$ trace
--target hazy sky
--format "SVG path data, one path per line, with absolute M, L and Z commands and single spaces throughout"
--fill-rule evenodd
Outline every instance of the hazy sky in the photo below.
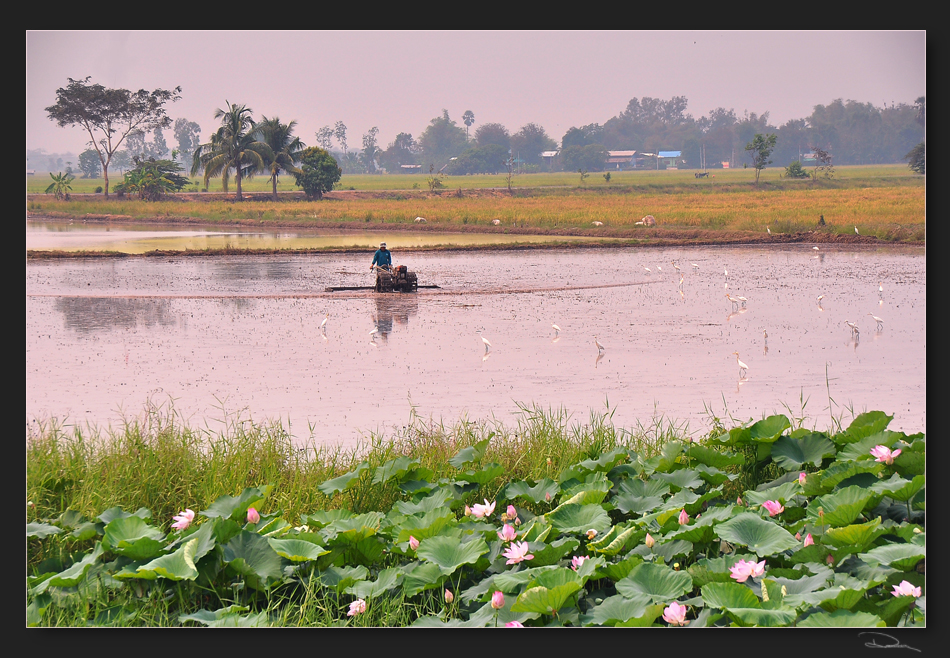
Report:
M 379 145 L 384 148 L 402 131 L 417 137 L 444 108 L 460 127 L 466 109 L 476 115 L 472 131 L 484 123 L 498 122 L 513 133 L 529 122 L 539 123 L 556 142 L 570 127 L 604 122 L 623 111 L 631 98 L 686 96 L 688 113 L 698 119 L 718 107 L 759 114 L 769 111 L 773 126 L 810 115 L 814 106 L 841 98 L 882 106 L 893 102 L 910 104 L 926 93 L 925 32 L 921 31 L 387 31 L 27 31 L 27 149 L 80 153 L 89 139 L 81 128 L 59 128 L 43 110 L 56 102 L 55 89 L 66 86 L 68 78 L 85 78 L 109 88 L 146 89 L 182 87 L 181 100 L 166 107 L 170 116 L 198 122 L 204 141 L 217 126 L 213 111 L 229 102 L 248 105 L 257 120 L 262 116 L 298 121 L 296 133 L 308 145 L 316 145 L 316 130 L 343 120 L 349 149 L 361 149 L 363 134 L 376 125 Z M 166 142 L 174 148 L 172 131 L 165 131 Z

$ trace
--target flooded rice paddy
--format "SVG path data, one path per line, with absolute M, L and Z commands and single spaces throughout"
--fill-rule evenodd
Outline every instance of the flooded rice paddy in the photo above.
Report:
M 631 429 L 663 418 L 697 436 L 710 430 L 711 412 L 728 423 L 776 413 L 807 417 L 806 426 L 828 427 L 831 418 L 876 409 L 895 416 L 889 428 L 909 432 L 926 431 L 926 259 L 922 248 L 848 249 L 796 245 L 784 247 L 562 249 L 464 253 L 394 251 L 394 261 L 417 272 L 420 285 L 439 285 L 409 294 L 377 294 L 367 291 L 325 292 L 327 286 L 370 286 L 372 249 L 363 254 L 185 257 L 32 261 L 27 266 L 27 422 L 30 427 L 52 419 L 67 425 L 114 427 L 142 415 L 148 404 L 173 408 L 193 426 L 217 430 L 235 419 L 280 420 L 299 441 L 351 445 L 372 433 L 389 435 L 416 417 L 427 423 L 497 420 L 513 428 L 524 407 L 566 411 L 578 425 L 609 409 L 614 425 Z M 748 301 L 732 303 L 726 294 Z M 735 352 L 748 369 L 740 370 Z

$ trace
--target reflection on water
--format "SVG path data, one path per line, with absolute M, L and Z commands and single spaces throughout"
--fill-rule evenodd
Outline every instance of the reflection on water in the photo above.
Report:
M 288 231 L 284 229 L 249 231 L 245 229 L 215 228 L 196 230 L 157 228 L 153 225 L 109 225 L 27 220 L 26 250 L 97 251 L 113 251 L 130 254 L 140 254 L 152 251 L 176 251 L 218 249 L 266 249 L 377 248 L 382 233 L 356 230 L 310 230 Z M 521 235 L 498 233 L 476 233 L 450 234 L 435 232 L 420 232 L 397 231 L 383 233 L 390 249 L 399 249 L 450 244 L 465 246 L 520 243 L 537 243 L 598 240 L 590 237 L 557 237 Z
M 146 328 L 159 327 L 174 327 L 179 319 L 172 313 L 169 299 L 127 299 L 84 297 L 61 297 L 55 299 L 54 308 L 63 315 L 65 326 L 80 333 L 88 333 L 96 331 L 112 332 L 116 329 L 142 327 Z

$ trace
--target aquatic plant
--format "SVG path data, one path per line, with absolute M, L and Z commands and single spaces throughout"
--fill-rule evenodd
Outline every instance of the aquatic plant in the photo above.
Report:
M 731 429 L 697 443 L 672 441 L 650 456 L 621 445 L 574 460 L 545 475 L 523 479 L 510 475 L 506 484 L 485 498 L 481 484 L 495 479 L 499 465 L 486 461 L 487 443 L 459 447 L 449 461 L 455 473 L 444 478 L 402 455 L 370 468 L 367 462 L 320 485 L 330 504 L 286 520 L 272 485 L 249 486 L 236 495 L 221 496 L 201 511 L 156 519 L 144 507 L 133 512 L 114 506 L 91 518 L 70 510 L 53 519 L 36 519 L 27 525 L 28 543 L 69 548 L 35 565 L 27 576 L 29 624 L 136 624 L 147 618 L 167 624 L 237 625 L 590 626 L 923 626 L 926 619 L 925 436 L 888 430 L 891 415 L 869 411 L 833 434 L 793 427 L 786 416 L 775 416 Z M 387 511 L 361 511 L 348 492 L 368 479 L 398 491 Z M 736 504 L 724 488 L 738 479 L 737 469 L 761 469 L 766 463 L 777 465 L 780 475 L 740 494 L 745 504 Z M 900 458 L 880 461 L 881 445 Z M 149 604 L 161 610 L 150 617 L 140 612 Z M 184 498 L 171 503 L 179 508 L 192 503 Z

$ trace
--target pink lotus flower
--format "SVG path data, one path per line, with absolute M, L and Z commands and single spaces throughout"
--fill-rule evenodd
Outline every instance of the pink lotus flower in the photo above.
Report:
M 507 622 L 504 627 L 515 628 L 524 628 L 524 625 L 520 622 L 516 620 L 512 620 L 514 621 Z
M 801 541 L 801 537 L 800 532 L 799 532 L 795 534 L 795 538 L 797 541 Z
M 829 554 L 826 559 L 826 563 L 829 565 L 833 565 L 834 563 L 834 556 L 831 554 Z
M 528 554 L 529 546 L 527 542 L 517 542 L 512 544 L 503 552 L 503 556 L 507 558 L 506 564 L 517 564 L 524 560 L 530 560 L 534 558 L 533 554 Z
M 592 540 L 597 536 L 598 532 L 597 530 L 592 528 L 593 529 L 589 529 L 586 533 L 588 540 Z
M 671 625 L 682 626 L 687 624 L 685 617 L 687 610 L 686 606 L 673 601 L 669 606 L 665 608 L 662 616 L 665 621 Z
M 902 596 L 906 596 L 921 597 L 921 587 L 915 587 L 910 583 L 904 579 L 899 585 L 895 585 L 893 588 L 892 594 L 897 597 Z
M 509 520 L 513 520 L 518 518 L 517 509 L 512 505 L 508 505 L 506 510 L 507 516 Z
M 655 539 L 648 533 L 645 538 L 644 542 L 647 547 L 652 549 L 652 548 L 655 544 Z
M 358 599 L 349 604 L 349 610 L 346 616 L 355 616 L 361 614 L 365 612 L 367 607 L 366 601 L 362 599 Z
M 260 520 L 260 515 L 254 507 L 250 507 L 247 511 L 247 522 L 250 523 L 257 524 Z
M 895 458 L 901 453 L 900 449 L 892 452 L 890 449 L 882 445 L 878 445 L 870 450 L 870 454 L 875 457 L 877 462 L 882 462 L 889 465 L 893 464 Z
M 766 508 L 770 515 L 770 516 L 774 516 L 783 512 L 785 508 L 779 502 L 770 500 L 768 500 L 763 503 L 763 507 Z
M 414 537 L 410 535 L 409 541 L 409 545 L 412 550 L 414 551 L 418 549 L 420 541 Z
M 737 499 L 736 503 L 738 506 L 742 506 L 743 504 L 742 500 L 740 495 Z
M 741 560 L 730 568 L 731 573 L 730 577 L 734 579 L 738 582 L 744 582 L 750 577 L 758 577 L 764 574 L 765 560 L 758 563 L 751 561 Z
M 495 508 L 495 502 L 488 503 L 487 499 L 484 501 L 485 505 L 477 504 L 473 505 L 470 512 L 477 518 L 483 518 L 492 514 Z
M 174 522 L 171 527 L 178 530 L 183 530 L 190 526 L 196 513 L 190 509 L 186 509 L 186 510 L 173 517 Z
M 444 593 L 444 599 L 446 604 L 451 604 L 454 600 L 454 596 L 452 592 L 450 590 L 446 589 Z
M 689 517 L 684 508 L 681 511 L 678 518 L 679 524 L 682 525 L 689 523 Z
M 587 556 L 572 556 L 572 569 L 576 571 L 589 557 Z
M 505 604 L 505 600 L 502 591 L 495 591 L 492 596 L 491 601 L 491 607 L 497 610 L 503 608 Z
M 552 498 L 550 492 L 546 492 L 545 494 L 545 498 L 546 502 L 550 502 Z
M 803 544 L 804 548 L 805 547 L 815 544 L 812 536 L 811 533 L 808 533 L 805 538 Z
M 801 486 L 804 486 L 806 483 L 806 474 L 805 472 L 801 472 L 798 479 Z
M 497 532 L 498 537 L 503 541 L 511 542 L 517 537 L 516 532 L 514 527 L 506 523 L 503 526 L 502 530 Z

